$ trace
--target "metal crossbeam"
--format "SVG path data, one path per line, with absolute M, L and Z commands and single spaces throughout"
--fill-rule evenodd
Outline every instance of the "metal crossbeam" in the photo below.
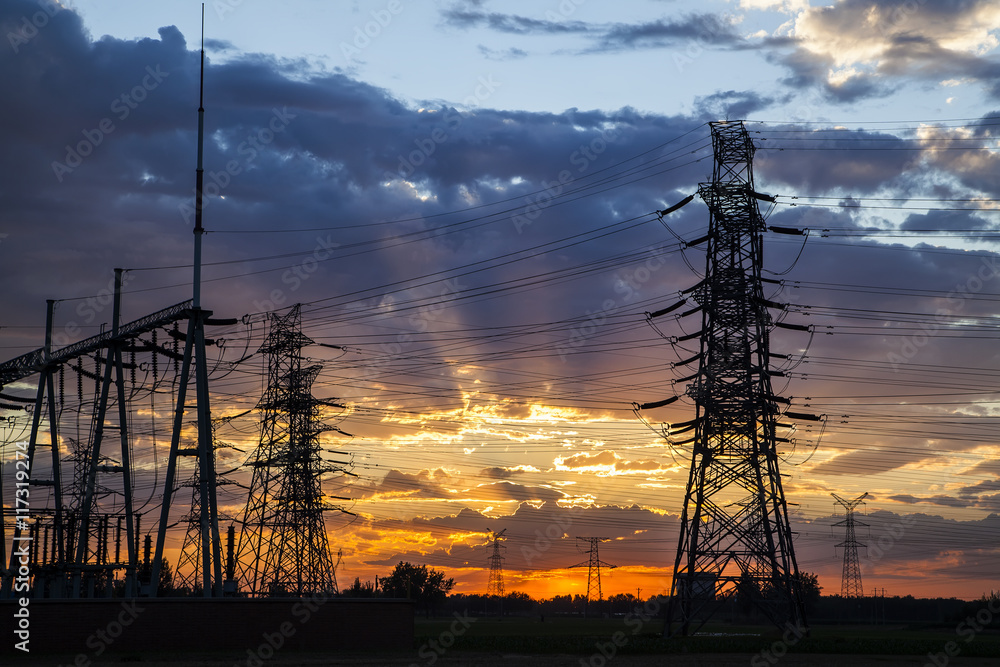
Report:
M 188 300 L 119 326 L 116 330 L 108 331 L 74 343 L 55 351 L 46 359 L 45 348 L 40 348 L 0 364 L 0 388 L 39 372 L 50 364 L 58 364 L 108 347 L 111 342 L 120 342 L 188 317 L 188 311 L 192 305 L 192 301 Z

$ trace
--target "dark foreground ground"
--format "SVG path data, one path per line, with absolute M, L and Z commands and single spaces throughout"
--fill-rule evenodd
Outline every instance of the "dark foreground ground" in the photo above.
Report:
M 211 637 L 177 637 L 177 652 L 125 652 L 95 656 L 90 654 L 60 655 L 4 656 L 3 665 L 147 665 L 151 667 L 227 667 L 410 666 L 554 667 L 565 666 L 616 667 L 667 665 L 682 667 L 772 667 L 878 666 L 957 667 L 1000 666 L 1000 632 L 984 628 L 971 633 L 968 626 L 953 624 L 930 626 L 814 626 L 808 638 L 766 627 L 720 625 L 704 628 L 707 634 L 690 638 L 666 640 L 660 637 L 661 622 L 626 623 L 624 619 L 513 619 L 455 617 L 448 619 L 416 619 L 414 648 L 407 651 L 387 651 L 377 645 L 366 651 L 309 653 L 280 650 L 211 651 Z
M 485 653 L 457 651 L 441 657 L 431 664 L 415 655 L 383 654 L 307 655 L 301 654 L 278 655 L 262 664 L 274 667 L 347 667 L 403 667 L 432 664 L 437 667 L 576 667 L 582 665 L 613 667 L 651 667 L 655 666 L 696 667 L 745 667 L 754 664 L 755 654 L 723 654 L 618 656 L 604 663 L 599 660 L 590 661 L 587 656 L 554 654 L 530 655 L 515 653 Z M 916 667 L 946 665 L 960 667 L 994 667 L 1000 663 L 997 658 L 951 658 L 949 662 L 936 665 L 925 656 L 884 656 L 799 654 L 786 656 L 774 664 L 784 667 L 873 667 L 906 666 Z M 146 665 L 153 667 L 226 667 L 248 664 L 237 656 L 191 654 L 186 656 L 148 656 L 112 657 L 106 660 L 95 660 L 90 665 Z M 57 657 L 45 656 L 28 660 L 20 659 L 5 664 L 14 665 L 72 665 L 72 656 L 66 656 L 60 661 Z

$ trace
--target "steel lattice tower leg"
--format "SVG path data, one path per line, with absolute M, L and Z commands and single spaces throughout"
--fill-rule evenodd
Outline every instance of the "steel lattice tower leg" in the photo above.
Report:
M 321 459 L 320 433 L 334 429 L 319 424 L 319 407 L 322 403 L 311 394 L 311 386 L 322 368 L 318 365 L 303 367 L 302 348 L 314 343 L 301 332 L 300 311 L 297 305 L 285 316 L 271 315 L 271 328 L 260 350 L 268 359 L 268 385 L 259 406 L 264 414 L 261 427 L 261 440 L 251 464 L 253 471 L 236 558 L 241 587 L 252 596 L 292 595 L 297 596 L 320 592 L 333 594 L 337 592 L 334 563 L 324 521 L 324 512 L 336 508 L 325 504 L 320 475 L 342 470 Z
M 835 494 L 830 494 L 836 499 L 837 503 L 846 509 L 846 518 L 833 526 L 844 526 L 846 530 L 845 540 L 835 546 L 844 548 L 844 558 L 841 595 L 847 597 L 859 598 L 864 597 L 858 552 L 858 547 L 868 546 L 857 541 L 855 529 L 856 525 L 867 526 L 868 524 L 855 519 L 855 509 L 869 493 L 866 493 L 852 500 L 846 500 Z
M 752 169 L 754 146 L 741 121 L 710 123 L 715 157 L 712 182 L 699 185 L 699 193 L 710 209 L 706 277 L 692 292 L 703 311 L 698 374 L 686 390 L 697 406 L 692 459 L 685 495 L 665 634 L 694 632 L 724 603 L 734 597 L 751 602 L 777 625 L 790 622 L 804 626 L 805 620 L 789 519 L 778 467 L 775 430 L 778 398 L 772 394 L 769 371 L 769 316 L 761 284 L 763 222 L 755 198 Z
M 186 587 L 193 591 L 201 589 L 202 584 L 201 567 L 202 563 L 201 540 L 200 481 L 197 469 L 190 482 L 184 485 L 192 487 L 190 513 L 182 519 L 187 523 L 187 529 L 174 570 L 174 587 Z

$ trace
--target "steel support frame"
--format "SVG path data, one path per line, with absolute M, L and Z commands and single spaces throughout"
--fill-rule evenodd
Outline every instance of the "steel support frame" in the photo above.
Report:
M 804 627 L 805 619 L 789 518 L 778 463 L 776 428 L 777 399 L 772 392 L 769 371 L 769 329 L 771 325 L 761 286 L 763 220 L 757 208 L 752 173 L 753 143 L 741 122 L 711 123 L 715 163 L 712 182 L 698 188 L 710 211 L 705 280 L 693 293 L 704 310 L 698 373 L 687 389 L 697 408 L 692 460 L 685 493 L 665 634 L 687 635 L 697 630 L 728 600 L 749 601 L 777 626 L 789 621 Z

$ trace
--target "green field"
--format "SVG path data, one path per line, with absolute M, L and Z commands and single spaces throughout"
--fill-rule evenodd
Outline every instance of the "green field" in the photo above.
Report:
M 418 648 L 432 641 L 449 643 L 448 651 L 515 651 L 529 653 L 564 653 L 582 655 L 614 649 L 615 656 L 663 654 L 733 653 L 751 655 L 764 651 L 783 661 L 786 655 L 833 655 L 837 654 L 915 656 L 944 653 L 950 642 L 956 657 L 1000 658 L 1000 632 L 989 630 L 958 636 L 955 624 L 940 626 L 921 626 L 821 625 L 812 627 L 808 637 L 799 638 L 792 632 L 783 633 L 772 626 L 707 625 L 694 637 L 665 639 L 660 636 L 663 620 L 652 620 L 642 625 L 635 619 L 628 625 L 625 619 L 546 618 L 544 622 L 535 617 L 531 618 L 477 618 L 465 629 L 453 619 L 417 619 L 415 627 L 416 643 Z M 453 624 L 464 631 L 460 634 L 451 632 Z M 455 634 L 453 643 L 448 633 Z
M 418 618 L 415 622 L 415 640 L 412 650 L 389 652 L 374 646 L 366 652 L 306 653 L 284 650 L 255 667 L 383 666 L 390 667 L 429 666 L 532 667 L 589 666 L 594 667 L 650 667 L 654 665 L 721 667 L 779 665 L 783 667 L 857 667 L 906 665 L 916 667 L 983 667 L 1000 664 L 1000 632 L 988 630 L 958 635 L 956 625 L 915 626 L 814 625 L 808 637 L 798 638 L 789 633 L 784 641 L 781 632 L 770 626 L 708 625 L 696 637 L 665 639 L 660 636 L 663 621 L 654 619 L 642 624 L 624 619 L 535 618 Z M 204 651 L 180 652 L 176 653 L 117 654 L 93 661 L 93 665 L 149 664 L 158 667 L 230 667 L 247 664 L 245 654 Z M 43 665 L 71 665 L 73 656 L 44 656 Z M 17 665 L 40 664 L 37 659 L 14 657 L 4 664 Z

